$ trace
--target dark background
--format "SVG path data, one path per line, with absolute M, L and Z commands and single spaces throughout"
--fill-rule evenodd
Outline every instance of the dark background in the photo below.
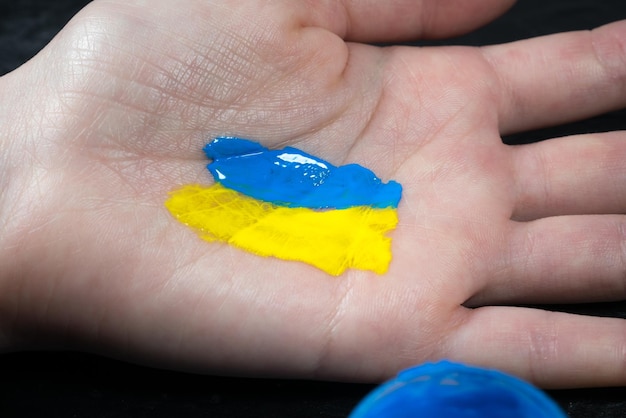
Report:
M 93 418 L 134 417 L 345 417 L 354 405 L 374 387 L 367 385 L 298 381 L 241 379 L 193 375 L 145 368 L 86 354 L 41 352 L 0 355 L 0 418 L 25 417 L 88 417 Z M 589 29 L 608 22 L 626 18 L 626 0 L 519 0 L 518 4 L 502 18 L 480 30 L 447 43 L 478 45 L 497 43 L 568 30 Z M 37 53 L 88 0 L 0 0 L 0 75 L 11 71 Z M 570 417 L 626 418 L 626 388 L 553 391 L 549 393 L 567 412 Z M 626 111 L 619 111 L 573 124 L 511 136 L 503 139 L 508 143 L 517 144 L 570 134 L 626 129 Z M 590 315 L 626 318 L 626 302 L 567 306 L 550 306 L 546 308 Z

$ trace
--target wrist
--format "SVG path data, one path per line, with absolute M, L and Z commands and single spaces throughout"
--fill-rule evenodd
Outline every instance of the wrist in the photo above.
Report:
M 20 147 L 27 134 L 25 127 L 25 115 L 21 106 L 22 89 L 15 88 L 20 86 L 19 76 L 14 73 L 0 78 L 0 233 L 0 353 L 16 349 L 17 345 L 14 336 L 14 324 L 16 320 L 19 294 L 22 279 L 18 268 L 19 262 L 24 256 L 25 246 L 22 244 L 28 232 L 19 229 L 19 218 L 23 219 L 29 215 L 19 212 L 25 207 L 24 200 L 28 191 L 26 178 L 31 167 L 25 161 L 27 152 Z

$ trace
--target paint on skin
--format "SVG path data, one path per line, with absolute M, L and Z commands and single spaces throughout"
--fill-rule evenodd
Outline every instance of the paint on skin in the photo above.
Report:
M 272 151 L 255 142 L 233 137 L 220 137 L 205 146 L 204 151 L 212 161 L 207 167 L 217 182 L 211 186 L 188 185 L 171 193 L 165 205 L 177 219 L 194 229 L 205 241 L 220 241 L 261 256 L 268 256 L 308 263 L 332 275 L 339 275 L 349 268 L 368 270 L 381 274 L 387 272 L 391 259 L 391 239 L 386 235 L 397 226 L 397 206 L 403 190 L 398 182 L 384 183 L 369 170 L 354 163 L 337 167 L 321 159 L 291 147 Z

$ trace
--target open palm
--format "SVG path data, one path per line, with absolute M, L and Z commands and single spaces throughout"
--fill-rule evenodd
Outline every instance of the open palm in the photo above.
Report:
M 142 362 L 197 371 L 312 377 L 354 380 L 380 380 L 407 366 L 444 357 L 510 371 L 545 386 L 626 384 L 626 327 L 622 320 L 593 318 L 522 308 L 514 304 L 614 300 L 624 297 L 625 246 L 626 172 L 626 143 L 621 133 L 575 137 L 519 147 L 502 145 L 502 134 L 592 115 L 626 105 L 626 25 L 620 22 L 593 32 L 572 33 L 488 48 L 380 48 L 354 42 L 395 40 L 412 36 L 443 36 L 470 29 L 502 12 L 509 5 L 489 0 L 479 2 L 394 0 L 383 3 L 340 1 L 133 1 L 95 0 L 37 58 L 0 81 L 4 93 L 0 106 L 13 123 L 7 129 L 5 192 L 0 204 L 3 226 L 1 261 L 10 273 L 0 281 L 2 315 L 12 327 L 3 331 L 13 346 L 42 344 L 91 350 Z M 386 276 L 355 270 L 334 278 L 306 264 L 256 256 L 219 243 L 207 243 L 171 217 L 163 205 L 169 191 L 189 183 L 211 183 L 201 147 L 218 134 L 252 138 L 270 147 L 292 145 L 336 164 L 359 163 L 404 186 L 397 229 L 393 233 L 393 260 Z

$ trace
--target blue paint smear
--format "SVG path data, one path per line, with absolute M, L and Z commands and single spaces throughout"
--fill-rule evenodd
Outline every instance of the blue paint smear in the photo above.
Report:
M 234 137 L 218 137 L 204 147 L 204 151 L 208 158 L 214 160 L 207 167 L 217 181 L 225 187 L 232 189 L 251 197 L 281 206 L 320 209 L 332 208 L 341 209 L 357 206 L 368 206 L 376 208 L 397 207 L 402 194 L 402 186 L 394 180 L 384 184 L 372 171 L 357 164 L 350 164 L 337 167 L 328 162 L 289 146 L 279 150 L 269 150 L 256 142 Z

